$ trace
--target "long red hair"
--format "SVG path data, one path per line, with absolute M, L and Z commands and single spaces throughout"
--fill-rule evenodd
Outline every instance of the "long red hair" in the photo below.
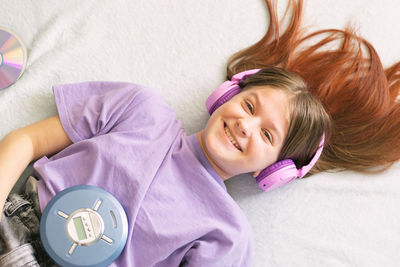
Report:
M 335 29 L 322 30 L 306 34 L 306 30 L 301 27 L 303 0 L 289 0 L 288 8 L 280 23 L 278 19 L 276 1 L 272 0 L 265 0 L 270 14 L 269 25 L 266 33 L 262 39 L 253 45 L 234 54 L 229 60 L 227 66 L 227 75 L 229 79 L 236 73 L 250 69 L 278 66 L 300 75 L 305 81 L 309 91 L 319 99 L 332 119 L 333 123 L 332 135 L 328 141 L 319 161 L 313 169 L 313 173 L 330 170 L 352 170 L 364 172 L 375 172 L 383 170 L 389 167 L 400 158 L 400 104 L 397 98 L 400 90 L 400 62 L 384 69 L 377 53 L 372 45 L 349 28 L 343 30 Z M 283 21 L 288 16 L 290 7 L 292 12 L 287 28 L 282 33 Z

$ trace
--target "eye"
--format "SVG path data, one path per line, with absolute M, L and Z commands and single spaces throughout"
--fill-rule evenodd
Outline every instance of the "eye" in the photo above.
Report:
M 263 133 L 269 141 L 271 143 L 272 143 L 272 139 L 270 134 L 267 130 L 263 129 L 262 130 Z
M 253 114 L 254 110 L 254 109 L 250 102 L 249 101 L 245 101 L 245 103 L 247 107 L 251 114 Z

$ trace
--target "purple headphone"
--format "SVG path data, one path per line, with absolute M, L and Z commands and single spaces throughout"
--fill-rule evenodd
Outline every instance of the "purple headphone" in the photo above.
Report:
M 319 147 L 309 164 L 299 169 L 297 169 L 294 163 L 291 159 L 286 159 L 277 162 L 262 170 L 256 178 L 258 185 L 265 191 L 269 191 L 284 185 L 297 178 L 303 178 L 314 165 L 320 156 L 324 145 L 325 135 L 323 134 Z M 210 115 L 219 107 L 241 91 L 239 84 L 241 81 L 261 70 L 259 69 L 251 69 L 234 75 L 230 81 L 228 80 L 221 84 L 206 100 L 206 106 Z

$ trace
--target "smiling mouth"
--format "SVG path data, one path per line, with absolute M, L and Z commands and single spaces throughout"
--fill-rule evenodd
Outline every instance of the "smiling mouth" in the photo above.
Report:
M 225 122 L 224 124 L 224 128 L 226 135 L 231 143 L 240 151 L 242 152 L 242 149 L 241 148 L 234 138 L 233 138 L 231 133 L 229 129 L 226 124 Z

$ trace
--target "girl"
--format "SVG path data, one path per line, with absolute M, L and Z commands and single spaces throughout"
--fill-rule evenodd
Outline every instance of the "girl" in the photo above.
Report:
M 284 148 L 284 140 L 288 138 L 298 139 L 303 128 L 310 133 L 301 137 L 315 149 L 307 149 L 292 159 L 298 164 L 306 165 L 317 149 L 323 132 L 328 133 L 329 118 L 318 100 L 306 91 L 303 82 L 297 75 L 278 68 L 262 69 L 243 82 L 248 81 L 243 90 L 214 111 L 204 130 L 191 136 L 186 136 L 172 110 L 168 108 L 161 98 L 149 89 L 135 84 L 108 82 L 94 82 L 53 86 L 59 115 L 10 133 L 0 144 L 0 161 L 9 163 L 2 166 L 3 177 L 10 177 L 14 181 L 8 183 L 7 193 L 30 160 L 39 159 L 34 165 L 34 177 L 39 178 L 38 187 L 31 177 L 28 195 L 33 196 L 32 202 L 37 203 L 35 192 L 37 187 L 41 211 L 55 193 L 77 184 L 91 184 L 104 188 L 118 198 L 127 213 L 129 224 L 128 240 L 124 251 L 113 264 L 120 266 L 251 266 L 251 230 L 243 214 L 227 193 L 223 181 L 237 174 L 253 171 L 256 177 L 266 167 L 276 162 Z M 26 229 L 26 222 L 38 222 L 40 211 L 34 207 L 31 213 L 25 211 L 30 202 L 12 194 L 5 206 L 2 224 L 3 240 L 11 240 L 16 232 L 28 232 L 28 242 L 36 245 L 26 244 L 27 240 L 18 240 L 17 245 L 9 245 L 3 260 L 8 265 L 17 260 L 12 255 L 27 255 L 23 260 L 32 262 L 32 250 L 41 251 L 37 233 Z M 309 105 L 310 111 L 298 106 Z M 50 158 L 45 156 L 57 153 Z M 21 160 L 14 163 L 16 157 Z
M 60 190 L 78 184 L 91 184 L 100 186 L 116 196 L 126 210 L 130 226 L 125 250 L 115 262 L 115 266 L 251 266 L 251 231 L 242 213 L 226 192 L 223 181 L 239 173 L 252 172 L 255 177 L 260 176 L 265 168 L 277 161 L 292 160 L 299 170 L 314 160 L 324 135 L 325 149 L 311 173 L 335 169 L 351 169 L 361 171 L 372 171 L 369 167 L 380 166 L 386 168 L 399 158 L 399 105 L 395 100 L 399 91 L 397 82 L 399 63 L 384 71 L 371 44 L 349 31 L 332 30 L 319 32 L 303 37 L 300 27 L 302 1 L 289 1 L 293 11 L 289 26 L 283 34 L 279 33 L 275 2 L 266 0 L 271 16 L 267 33 L 258 43 L 234 55 L 228 63 L 228 78 L 234 80 L 233 75 L 251 69 L 263 69 L 238 81 L 241 91 L 215 110 L 203 130 L 193 136 L 186 136 L 174 114 L 157 95 L 142 86 L 125 83 L 97 82 L 55 86 L 54 91 L 59 115 L 10 133 L 0 142 L 0 205 L 5 207 L 1 223 L 3 240 L 11 240 L 14 226 L 23 226 L 30 208 L 25 199 L 12 194 L 5 205 L 6 199 L 13 185 L 29 162 L 36 159 L 34 176 L 39 179 L 38 185 L 40 209 Z M 32 256 L 32 252 L 42 255 L 36 232 L 25 228 L 27 235 L 17 242 L 3 242 L 0 260 L 2 264 L 11 262 L 13 254 Z M 36 203 L 35 181 L 31 179 L 26 191 Z M 303 45 L 305 41 L 321 35 L 323 39 L 310 48 Z M 342 41 L 338 50 L 319 49 L 336 40 Z M 40 215 L 37 207 L 28 216 L 35 223 Z M 364 57 L 360 48 L 364 44 L 370 53 Z M 35 257 L 40 261 L 51 261 L 45 257 Z

